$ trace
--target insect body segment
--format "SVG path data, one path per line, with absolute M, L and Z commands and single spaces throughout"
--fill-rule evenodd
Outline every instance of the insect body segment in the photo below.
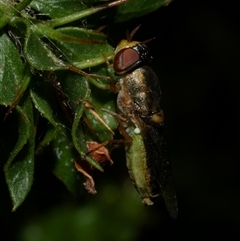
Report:
M 173 185 L 170 164 L 167 159 L 166 148 L 166 144 L 163 135 L 163 130 L 162 126 L 164 121 L 164 114 L 160 104 L 162 95 L 158 78 L 151 68 L 146 65 L 152 59 L 145 44 L 138 42 L 131 42 L 131 37 L 130 40 L 122 40 L 116 49 L 114 61 L 114 65 L 115 71 L 120 77 L 117 85 L 119 90 L 117 104 L 119 112 L 127 121 L 122 124 L 126 131 L 133 140 L 125 144 L 127 163 L 128 170 L 133 183 L 140 195 L 144 204 L 149 205 L 153 205 L 153 199 L 161 194 L 171 217 L 176 218 L 178 210 L 177 201 Z

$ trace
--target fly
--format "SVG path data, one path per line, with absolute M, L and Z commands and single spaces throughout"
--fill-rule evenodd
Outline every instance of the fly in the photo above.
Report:
M 143 42 L 131 41 L 139 27 L 137 27 L 127 36 L 127 40 L 122 40 L 117 47 L 115 51 L 115 55 L 113 63 L 115 72 L 120 78 L 117 84 L 118 90 L 117 104 L 120 115 L 124 117 L 127 121 L 121 124 L 120 132 L 125 136 L 130 136 L 131 141 L 125 143 L 125 147 L 128 170 L 133 183 L 136 189 L 140 195 L 144 204 L 149 205 L 153 205 L 153 199 L 160 195 L 163 197 L 166 207 L 170 215 L 173 219 L 177 218 L 178 206 L 172 178 L 172 173 L 170 164 L 167 158 L 166 145 L 163 134 L 164 113 L 161 107 L 161 99 L 162 95 L 159 80 L 157 76 L 147 64 L 152 58 L 145 44 L 147 41 Z

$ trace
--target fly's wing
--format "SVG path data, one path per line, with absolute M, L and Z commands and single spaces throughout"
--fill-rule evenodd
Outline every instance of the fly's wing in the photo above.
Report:
M 151 195 L 154 197 L 160 194 L 162 195 L 169 213 L 172 218 L 177 218 L 178 208 L 177 201 L 173 184 L 172 177 L 171 166 L 167 159 L 166 143 L 164 139 L 162 126 L 163 120 L 163 112 L 161 108 L 161 91 L 159 79 L 152 69 L 146 65 L 133 71 L 134 75 L 130 75 L 127 82 L 129 91 L 131 98 L 135 105 L 134 114 L 135 123 L 138 123 L 141 130 L 144 144 L 146 150 L 147 164 L 148 171 L 150 174 Z
M 173 181 L 172 175 L 171 166 L 167 158 L 166 142 L 165 142 L 163 134 L 163 129 L 161 125 L 155 125 L 151 123 L 147 123 L 147 120 L 141 119 L 143 120 L 142 125 L 144 143 L 146 147 L 147 153 L 147 159 L 148 165 L 151 170 L 151 172 L 154 176 L 153 180 L 158 183 L 162 197 L 163 197 L 165 204 L 170 215 L 173 219 L 177 219 L 178 210 L 178 206 Z

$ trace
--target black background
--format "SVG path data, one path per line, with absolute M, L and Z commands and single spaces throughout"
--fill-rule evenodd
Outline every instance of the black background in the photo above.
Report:
M 163 95 L 163 106 L 166 117 L 165 122 L 165 130 L 168 142 L 168 149 L 178 192 L 179 206 L 179 218 L 173 223 L 159 225 L 147 233 L 142 240 L 146 240 L 151 231 L 160 240 L 174 239 L 209 240 L 240 240 L 240 194 L 239 190 L 240 182 L 239 176 L 240 172 L 239 154 L 240 134 L 239 87 L 240 23 L 239 19 L 240 9 L 236 1 L 183 1 L 173 1 L 168 7 L 162 8 L 150 15 L 143 18 L 141 22 L 134 21 L 131 27 L 135 24 L 142 24 L 139 33 L 141 40 L 155 36 L 157 38 L 149 44 L 154 57 L 153 66 L 160 79 Z
M 135 35 L 135 40 L 142 41 L 155 37 L 155 39 L 147 44 L 154 58 L 152 66 L 159 77 L 163 94 L 162 104 L 165 114 L 165 135 L 167 140 L 169 157 L 172 165 L 179 203 L 179 216 L 177 220 L 171 220 L 161 204 L 154 206 L 147 216 L 149 225 L 144 225 L 137 230 L 136 240 L 240 240 L 240 152 L 240 115 L 239 106 L 240 102 L 239 89 L 240 69 L 239 65 L 240 47 L 240 8 L 237 1 L 209 1 L 175 0 L 167 7 L 162 7 L 157 11 L 141 18 L 125 23 L 121 23 L 108 26 L 109 42 L 115 46 L 125 35 L 127 29 L 131 30 L 141 24 L 139 31 Z M 44 215 L 48 217 L 48 213 L 54 208 L 65 203 L 72 203 L 72 197 L 65 198 L 62 184 L 43 169 L 36 171 L 34 187 L 26 201 L 15 213 L 11 213 L 11 203 L 5 182 L 2 175 L 1 200 L 0 215 L 1 227 L 1 237 L 9 237 L 1 240 L 16 240 L 23 226 Z M 120 184 L 128 177 L 124 162 L 115 161 L 114 167 L 107 168 L 105 178 L 96 177 L 98 181 L 100 191 L 105 182 L 114 182 L 115 177 Z M 124 157 L 120 150 L 115 153 Z M 119 170 L 123 170 L 126 174 L 119 174 Z M 104 227 L 105 232 L 112 227 Z M 66 239 L 69 233 L 66 229 Z M 155 218 L 162 215 L 164 218 Z M 112 221 L 119 218 L 115 216 Z

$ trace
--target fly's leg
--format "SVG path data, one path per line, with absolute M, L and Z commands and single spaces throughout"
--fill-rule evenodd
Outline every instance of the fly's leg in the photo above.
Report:
M 108 163 L 113 165 L 113 162 L 110 156 L 111 151 L 116 148 L 121 144 L 131 143 L 133 140 L 129 133 L 127 132 L 126 127 L 127 123 L 129 120 L 120 115 L 116 113 L 103 108 L 98 109 L 109 114 L 113 116 L 118 120 L 119 124 L 118 128 L 120 132 L 124 139 L 117 140 L 113 139 L 105 141 L 101 144 L 97 142 L 93 141 L 87 141 L 86 143 L 88 152 L 83 156 L 79 157 L 75 162 L 75 166 L 77 170 L 83 174 L 85 178 L 85 180 L 83 184 L 85 188 L 88 192 L 92 194 L 96 194 L 95 182 L 93 177 L 93 173 L 94 167 L 85 160 L 85 156 L 89 155 L 97 162 L 100 164 Z M 84 103 L 86 109 L 93 115 L 95 119 L 101 123 L 112 133 L 114 132 L 111 129 L 101 117 L 95 110 L 97 107 L 88 100 L 79 100 L 79 102 Z M 83 116 L 84 121 L 92 132 L 93 132 L 90 124 L 86 116 Z M 110 149 L 105 145 L 112 144 Z
M 79 100 L 79 102 L 81 102 L 85 104 L 85 106 L 92 115 L 101 123 L 114 135 L 115 134 L 112 130 L 100 116 L 94 109 L 94 105 L 87 100 Z M 91 129 L 91 128 L 87 120 L 85 119 L 86 122 L 89 128 Z
M 87 73 L 71 65 L 67 64 L 68 69 L 83 76 L 87 78 L 89 82 L 90 82 L 98 88 L 101 89 L 105 90 L 109 90 L 115 93 L 117 93 L 117 89 L 115 84 L 112 78 L 109 76 L 102 75 L 92 74 Z M 109 84 L 102 83 L 97 80 L 99 79 L 103 79 L 107 80 Z M 106 64 L 107 62 L 109 57 L 104 56 L 105 59 L 106 57 Z M 112 59 L 112 54 L 111 57 Z

